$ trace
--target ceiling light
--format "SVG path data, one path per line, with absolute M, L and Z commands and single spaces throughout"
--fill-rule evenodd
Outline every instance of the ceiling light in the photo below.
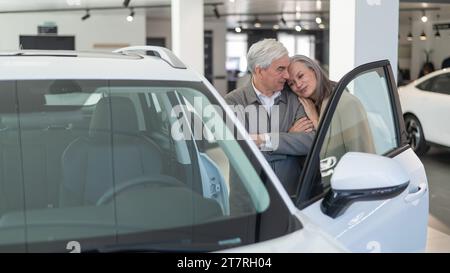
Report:
M 438 28 L 437 29 L 435 34 L 435 38 L 440 39 L 441 37 L 441 35 Z
M 296 27 L 294 27 L 297 32 L 300 32 L 302 29 L 300 25 L 298 24 L 296 25 L 294 26 Z
M 320 16 L 318 16 L 318 18 L 317 16 L 315 20 L 317 24 L 321 24 L 322 22 L 322 20 Z
M 420 40 L 423 41 L 427 40 L 427 37 L 424 31 L 423 30 L 420 36 Z
M 321 29 L 325 29 L 325 24 L 321 23 L 323 24 L 319 24 L 319 28 Z
M 423 23 L 424 21 L 424 23 L 428 21 L 428 17 L 426 16 L 425 11 L 422 11 L 422 15 L 421 19 Z
M 130 14 L 128 15 L 126 19 L 128 22 L 132 22 L 134 19 L 134 17 L 135 13 L 133 9 L 131 7 L 130 12 Z
M 413 40 L 413 36 L 411 32 L 410 31 L 407 37 L 407 41 L 412 41 Z
M 123 5 L 123 6 L 127 8 L 129 6 L 130 0 L 124 0 Z
M 274 30 L 277 30 L 281 27 L 277 24 L 274 24 L 273 27 Z
M 243 29 L 239 26 L 238 25 L 235 29 L 235 32 L 240 33 L 242 30 Z
M 256 17 L 254 23 L 254 27 L 259 28 L 260 28 L 262 24 L 261 23 L 261 22 L 258 17 Z
M 86 14 L 81 18 L 83 21 L 89 18 L 90 18 L 90 14 L 88 8 L 86 11 Z
M 321 10 L 322 8 L 322 2 L 323 1 L 319 0 L 316 2 L 316 8 L 317 10 Z
M 81 4 L 81 0 L 66 0 L 67 4 L 70 6 L 80 6 Z

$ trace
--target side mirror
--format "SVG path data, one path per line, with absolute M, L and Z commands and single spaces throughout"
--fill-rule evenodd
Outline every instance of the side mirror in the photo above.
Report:
M 343 156 L 337 165 L 331 178 L 331 189 L 327 194 L 321 204 L 321 209 L 323 213 L 333 218 L 340 216 L 353 202 L 358 201 L 380 200 L 395 197 L 404 191 L 409 186 L 409 177 L 400 164 L 393 159 L 377 155 L 354 152 L 349 152 Z

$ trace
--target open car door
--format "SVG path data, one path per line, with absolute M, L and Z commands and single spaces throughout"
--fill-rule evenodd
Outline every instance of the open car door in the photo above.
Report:
M 409 252 L 424 251 L 426 245 L 429 201 L 427 179 L 423 165 L 408 144 L 395 82 L 390 64 L 387 60 L 366 64 L 356 68 L 343 77 L 336 87 L 322 117 L 313 147 L 306 161 L 295 200 L 299 209 L 349 249 L 356 252 Z

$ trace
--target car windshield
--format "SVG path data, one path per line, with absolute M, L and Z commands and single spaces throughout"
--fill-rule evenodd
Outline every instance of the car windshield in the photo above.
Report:
M 23 80 L 0 82 L 0 149 L 1 153 L 0 210 L 0 250 L 13 251 L 48 251 L 51 244 L 54 251 L 67 251 L 70 242 L 78 241 L 83 249 L 100 248 L 110 245 L 144 243 L 190 248 L 195 244 L 202 245 L 202 249 L 217 249 L 248 243 L 248 231 L 254 228 L 257 215 L 267 212 L 274 201 L 267 184 L 261 178 L 261 168 L 255 160 L 248 157 L 248 148 L 233 124 L 226 121 L 226 116 L 206 87 L 200 82 L 184 82 L 121 80 Z M 245 219 L 238 229 L 232 230 L 240 220 Z

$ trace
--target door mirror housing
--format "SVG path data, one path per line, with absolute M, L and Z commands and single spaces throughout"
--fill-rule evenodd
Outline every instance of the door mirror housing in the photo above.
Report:
M 337 165 L 331 180 L 331 189 L 327 194 L 321 204 L 321 209 L 323 213 L 333 218 L 340 216 L 353 202 L 358 201 L 381 200 L 391 198 L 396 196 L 403 192 L 409 185 L 409 179 L 407 174 L 401 165 L 393 159 L 377 155 L 364 153 L 352 152 L 347 152 L 341 159 Z

